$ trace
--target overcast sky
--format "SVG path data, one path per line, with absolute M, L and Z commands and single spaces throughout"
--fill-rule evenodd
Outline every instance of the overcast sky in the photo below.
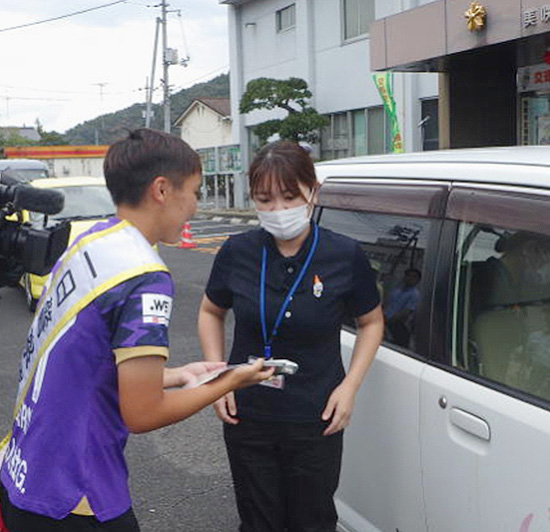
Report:
M 69 2 L 34 0 L 1 0 L 0 5 L 0 126 L 34 126 L 38 118 L 45 130 L 62 132 L 84 121 L 105 113 L 119 110 L 146 99 L 145 84 L 151 73 L 156 19 L 162 13 L 157 1 L 128 0 L 112 5 L 117 0 L 73 0 Z M 180 57 L 191 56 L 188 66 L 173 65 L 169 69 L 169 80 L 174 92 L 227 72 L 229 68 L 226 6 L 218 4 L 218 0 L 168 0 L 168 47 L 177 49 Z M 159 54 L 156 64 L 154 103 L 162 102 L 160 83 L 162 68 L 160 57 L 161 39 L 159 34 Z M 91 8 L 100 8 L 80 14 L 65 16 Z M 54 21 L 32 24 L 57 17 L 64 17 Z

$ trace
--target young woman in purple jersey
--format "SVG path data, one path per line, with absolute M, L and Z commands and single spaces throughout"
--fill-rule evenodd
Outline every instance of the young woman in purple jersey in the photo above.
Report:
M 22 359 L 15 417 L 11 433 L 6 437 L 0 475 L 0 526 L 9 532 L 88 531 L 136 531 L 140 529 L 133 512 L 127 482 L 128 473 L 123 453 L 129 432 L 146 432 L 183 420 L 232 391 L 268 379 L 274 370 L 264 370 L 261 362 L 238 368 L 200 386 L 192 386 L 204 375 L 220 368 L 224 364 L 199 362 L 176 368 L 164 367 L 168 356 L 168 329 L 174 287 L 168 270 L 152 246 L 158 242 L 176 243 L 182 226 L 194 214 L 201 177 L 200 157 L 183 140 L 165 133 L 141 128 L 110 147 L 104 163 L 106 182 L 117 208 L 116 218 L 97 224 L 74 242 L 52 271 L 38 306 Z

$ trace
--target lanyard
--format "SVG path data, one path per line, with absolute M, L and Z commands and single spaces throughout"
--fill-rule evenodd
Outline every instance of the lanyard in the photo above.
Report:
M 262 252 L 262 260 L 260 280 L 260 316 L 264 346 L 264 357 L 268 360 L 271 356 L 271 345 L 273 340 L 276 336 L 284 315 L 296 290 L 303 278 L 311 262 L 318 243 L 318 226 L 313 223 L 313 240 L 305 260 L 293 284 L 287 294 L 280 308 L 272 330 L 270 338 L 268 338 L 267 333 L 265 303 L 266 281 L 267 257 L 267 249 L 264 245 Z

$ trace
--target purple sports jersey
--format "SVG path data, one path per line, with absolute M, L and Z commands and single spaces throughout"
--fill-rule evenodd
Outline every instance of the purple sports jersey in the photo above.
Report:
M 69 514 L 85 496 L 96 518 L 103 521 L 117 517 L 129 509 L 131 504 L 127 482 L 128 473 L 123 453 L 129 432 L 119 412 L 117 377 L 117 362 L 145 354 L 167 356 L 169 316 L 173 294 L 173 283 L 162 261 L 139 232 L 125 222 L 114 219 L 94 226 L 83 238 L 126 224 L 118 237 L 125 245 L 110 246 L 107 255 L 101 253 L 102 260 L 117 261 L 121 271 L 134 272 L 135 268 L 128 257 L 140 253 L 154 258 L 159 267 L 151 261 L 144 270 L 100 293 L 92 283 L 86 293 L 86 304 L 59 332 L 59 337 L 42 358 L 26 392 L 12 429 L 12 434 L 1 470 L 0 480 L 7 490 L 12 504 L 24 510 L 60 519 Z M 35 321 L 42 319 L 44 329 L 48 324 L 48 304 L 55 305 L 70 287 L 86 282 L 80 277 L 75 277 L 73 285 L 67 284 L 65 271 L 70 272 L 71 261 L 77 261 L 79 253 L 70 254 L 64 269 L 58 266 L 51 274 L 63 274 L 49 301 L 40 300 Z M 23 360 L 33 348 L 37 329 L 33 321 Z M 100 270 L 101 261 L 90 262 L 91 255 L 84 257 L 89 261 L 91 283 Z M 100 250 L 102 236 L 93 243 Z M 52 331 L 56 332 L 56 321 L 52 320 Z M 145 345 L 147 349 L 131 350 Z

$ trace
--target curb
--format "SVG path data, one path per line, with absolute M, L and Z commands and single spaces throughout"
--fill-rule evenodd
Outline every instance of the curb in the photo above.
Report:
M 217 210 L 213 209 L 211 210 L 197 210 L 194 218 L 198 220 L 201 219 L 209 219 L 216 222 L 221 222 L 225 221 L 234 225 L 242 225 L 244 224 L 252 226 L 256 226 L 260 224 L 254 211 L 223 210 Z

